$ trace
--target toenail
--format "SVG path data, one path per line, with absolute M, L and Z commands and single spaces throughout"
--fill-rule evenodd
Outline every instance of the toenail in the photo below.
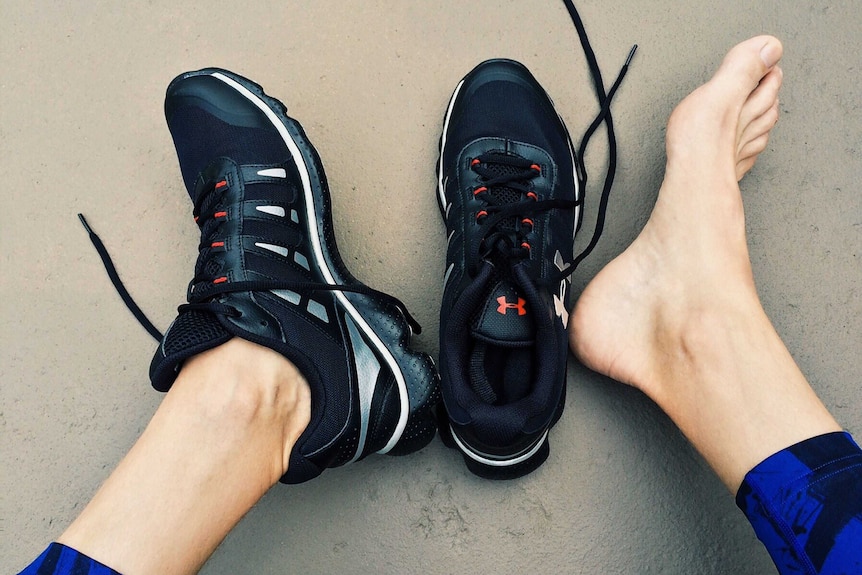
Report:
M 761 49 L 760 56 L 767 68 L 773 68 L 780 58 L 780 47 L 773 42 L 769 42 Z

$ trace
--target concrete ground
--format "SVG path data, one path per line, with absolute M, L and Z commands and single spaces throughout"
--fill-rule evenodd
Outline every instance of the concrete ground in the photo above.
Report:
M 181 71 L 216 65 L 247 75 L 285 102 L 320 150 L 332 187 L 337 236 L 345 261 L 359 278 L 402 299 L 426 328 L 416 345 L 435 355 L 445 240 L 434 197 L 434 162 L 444 108 L 457 81 L 481 59 L 503 55 L 524 61 L 547 88 L 574 135 L 579 136 L 598 111 L 584 58 L 561 1 L 349 0 L 230 2 L 41 2 L 0 0 L 0 153 L 4 201 L 0 219 L 0 402 L 0 568 L 15 572 L 65 528 L 137 437 L 162 399 L 148 384 L 147 371 L 154 343 L 122 305 L 74 214 L 84 212 L 110 249 L 127 287 L 159 327 L 165 329 L 185 295 L 198 240 L 161 107 L 166 84 Z M 551 435 L 551 457 L 539 471 L 521 480 L 497 484 L 476 478 L 439 441 L 407 458 L 376 457 L 297 487 L 277 487 L 243 520 L 204 569 L 204 574 L 267 573 L 771 573 L 774 567 L 731 497 L 665 416 L 643 395 L 589 371 L 571 359 L 566 413 Z M 619 166 L 604 238 L 574 277 L 576 292 L 634 238 L 648 217 L 662 177 L 664 124 L 675 103 L 708 77 L 730 45 L 754 34 L 772 32 L 786 43 L 781 118 L 766 152 L 743 182 L 754 270 L 765 307 L 812 385 L 841 423 L 862 438 L 862 262 L 862 102 L 861 15 L 857 1 L 582 0 L 579 6 L 608 84 L 634 42 L 641 47 L 613 107 L 619 145 Z M 588 156 L 594 201 L 605 165 L 606 143 L 599 132 Z M 589 202 L 587 228 L 597 205 Z

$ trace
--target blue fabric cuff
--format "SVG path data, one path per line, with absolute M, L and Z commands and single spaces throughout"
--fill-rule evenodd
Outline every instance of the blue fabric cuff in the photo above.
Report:
M 759 539 L 764 543 L 780 573 L 808 573 L 813 574 L 862 573 L 862 451 L 847 432 L 834 432 L 809 439 L 789 447 L 767 458 L 747 474 L 736 496 L 736 503 L 749 519 Z

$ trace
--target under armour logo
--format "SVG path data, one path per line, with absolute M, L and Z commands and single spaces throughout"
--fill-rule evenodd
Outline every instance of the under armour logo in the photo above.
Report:
M 521 316 L 526 315 L 525 300 L 521 298 L 518 298 L 517 303 L 508 303 L 505 296 L 501 296 L 497 298 L 498 304 L 497 312 L 504 315 L 507 314 L 507 310 L 514 309 L 518 311 L 518 315 Z

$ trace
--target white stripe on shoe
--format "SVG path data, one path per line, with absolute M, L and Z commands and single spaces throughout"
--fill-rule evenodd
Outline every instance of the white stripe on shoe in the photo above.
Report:
M 317 224 L 321 221 L 317 215 L 311 185 L 309 171 L 302 154 L 286 126 L 263 100 L 237 81 L 219 72 L 213 72 L 212 76 L 230 86 L 254 104 L 265 114 L 282 138 L 289 150 L 301 180 L 305 200 L 307 222 L 315 224 L 308 226 L 310 234 L 310 243 L 313 249 L 315 262 L 326 283 L 330 285 L 338 285 L 332 272 L 327 265 Z M 395 447 L 405 430 L 409 413 L 409 399 L 404 375 L 393 355 L 342 291 L 332 291 L 333 295 L 375 347 L 393 372 L 399 390 L 401 411 L 398 422 L 390 440 L 378 453 L 385 454 Z

